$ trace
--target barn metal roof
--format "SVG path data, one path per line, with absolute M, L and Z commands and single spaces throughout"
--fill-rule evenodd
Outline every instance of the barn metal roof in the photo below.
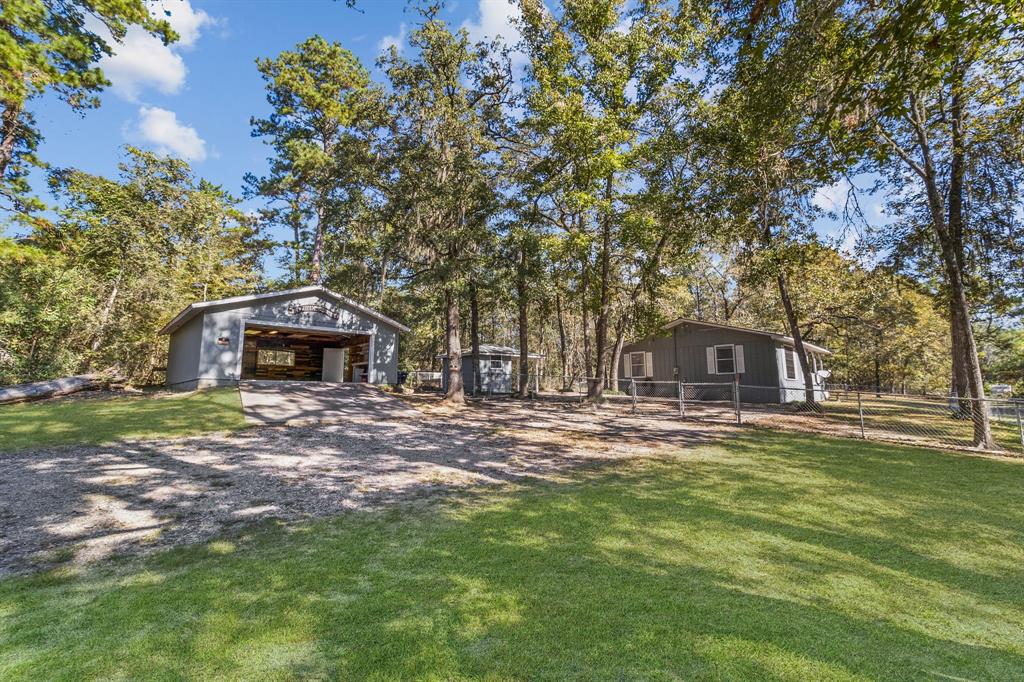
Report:
M 479 348 L 481 356 L 519 357 L 520 353 L 520 349 L 513 347 L 494 344 L 480 344 Z M 535 353 L 528 353 L 527 357 L 533 359 L 538 359 L 545 356 Z M 474 352 L 468 350 L 462 353 L 462 357 L 472 357 Z M 438 354 L 438 358 L 446 358 L 448 354 Z
M 312 293 L 318 293 L 334 299 L 347 307 L 351 308 L 404 332 L 410 332 L 409 328 L 401 323 L 355 301 L 319 285 L 313 285 L 304 287 L 272 292 L 232 297 L 190 304 L 163 327 L 159 333 L 164 334 L 171 334 L 197 314 L 209 308 L 222 307 L 242 306 L 252 302 L 276 298 L 287 298 Z

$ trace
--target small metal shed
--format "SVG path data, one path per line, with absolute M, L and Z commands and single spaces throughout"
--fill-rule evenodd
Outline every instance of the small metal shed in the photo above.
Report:
M 465 390 L 472 394 L 509 394 L 517 384 L 518 368 L 513 372 L 513 367 L 520 360 L 520 350 L 514 347 L 491 344 L 480 344 L 478 357 L 471 351 L 462 354 L 462 371 Z M 437 356 L 442 360 L 442 390 L 447 390 L 449 362 L 447 354 Z M 539 390 L 538 372 L 533 372 L 530 379 L 535 383 L 534 390 Z M 527 353 L 528 360 L 540 360 L 545 356 L 535 353 Z

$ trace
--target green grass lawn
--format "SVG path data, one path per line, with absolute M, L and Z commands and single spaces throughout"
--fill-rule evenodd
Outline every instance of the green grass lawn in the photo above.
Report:
M 1017 463 L 791 433 L 750 430 L 741 437 L 651 460 L 640 460 L 577 472 L 569 483 L 533 484 L 381 513 L 359 513 L 288 529 L 269 525 L 198 547 L 174 550 L 143 560 L 122 559 L 79 573 L 68 570 L 0 581 L 0 679 L 506 679 L 1007 680 L 1024 678 L 1024 467 Z
M 141 438 L 190 435 L 207 432 L 239 429 L 245 426 L 237 389 L 226 388 L 187 393 L 130 397 L 60 400 L 0 406 L 0 451 L 71 444 L 102 443 L 124 438 Z

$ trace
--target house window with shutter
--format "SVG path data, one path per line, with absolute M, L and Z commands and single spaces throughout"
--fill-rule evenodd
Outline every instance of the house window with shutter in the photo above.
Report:
M 736 372 L 735 353 L 734 345 L 720 345 L 715 347 L 715 365 L 717 374 L 733 374 Z
M 796 372 L 795 351 L 791 349 L 784 349 L 785 361 L 785 366 L 786 378 L 792 380 L 796 380 Z
M 632 352 L 629 354 L 630 370 L 630 377 L 635 378 L 643 378 L 647 377 L 645 352 Z
M 706 347 L 707 361 L 707 374 L 712 375 L 741 375 L 745 374 L 744 349 L 743 345 L 737 344 L 723 344 L 719 345 Z

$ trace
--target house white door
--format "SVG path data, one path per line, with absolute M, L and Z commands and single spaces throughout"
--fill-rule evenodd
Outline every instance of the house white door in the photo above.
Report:
M 324 348 L 323 353 L 322 382 L 344 382 L 344 370 L 347 363 L 348 348 Z

